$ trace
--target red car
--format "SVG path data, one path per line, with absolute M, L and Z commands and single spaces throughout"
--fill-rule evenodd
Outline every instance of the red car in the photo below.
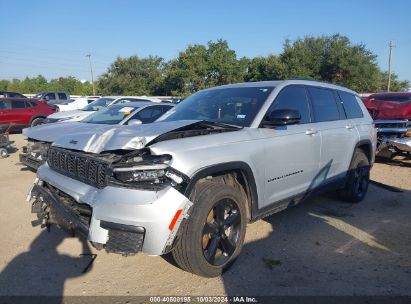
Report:
M 395 92 L 391 93 L 389 92 L 387 93 L 379 93 L 373 94 L 364 99 L 363 102 L 373 118 L 376 120 L 399 119 L 411 119 L 411 92 Z
M 0 129 L 4 129 L 5 127 L 12 126 L 13 130 L 17 129 L 21 129 L 25 127 L 35 126 L 41 124 L 46 117 L 56 111 L 54 107 L 50 106 L 45 102 L 39 100 L 23 98 L 0 98 Z
M 363 99 L 364 104 L 374 119 L 375 125 L 377 129 L 377 156 L 392 157 L 397 153 L 404 152 L 411 154 L 411 92 L 397 92 L 379 93 L 373 94 Z

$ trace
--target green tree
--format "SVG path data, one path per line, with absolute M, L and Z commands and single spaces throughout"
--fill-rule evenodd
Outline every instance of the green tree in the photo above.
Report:
M 397 75 L 393 73 L 391 75 L 391 80 L 390 91 L 401 91 L 410 87 L 410 82 L 408 81 L 403 81 L 399 80 Z M 387 90 L 388 82 L 388 71 L 387 73 L 386 71 L 381 73 L 381 81 L 379 89 L 381 91 L 385 91 Z
M 101 94 L 108 95 L 112 94 L 125 95 L 156 95 L 160 91 L 163 78 L 163 72 L 164 60 L 160 57 L 154 56 L 150 56 L 146 58 L 140 58 L 137 56 L 130 56 L 129 58 L 123 58 L 119 57 L 112 63 L 107 72 L 100 76 L 97 83 L 98 91 Z
M 347 37 L 336 34 L 331 36 L 310 37 L 310 36 L 297 40 L 292 43 L 287 40 L 284 45 L 284 50 L 280 57 L 282 63 L 285 68 L 285 78 L 299 77 L 303 77 L 341 84 L 357 91 L 362 91 L 371 92 L 376 90 L 380 87 L 381 73 L 376 60 L 376 55 L 366 49 L 363 44 L 353 45 Z
M 285 68 L 281 61 L 279 57 L 274 55 L 270 55 L 266 57 L 259 56 L 252 59 L 248 61 L 247 68 L 247 73 L 245 76 L 245 81 L 258 81 L 275 80 L 284 79 Z
M 218 85 L 243 81 L 246 72 L 245 59 L 238 60 L 235 51 L 229 48 L 227 41 L 221 39 L 216 42 L 209 41 L 207 46 L 201 45 L 191 45 L 185 50 L 179 53 L 178 58 L 170 61 L 166 69 L 166 78 L 164 82 L 164 91 L 169 94 L 185 96 L 202 89 Z

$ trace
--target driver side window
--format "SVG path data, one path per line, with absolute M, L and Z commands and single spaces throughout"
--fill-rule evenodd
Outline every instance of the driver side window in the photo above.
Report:
M 272 112 L 273 110 L 288 109 L 294 110 L 298 110 L 301 115 L 301 124 L 310 123 L 311 121 L 309 101 L 308 100 L 306 90 L 303 86 L 295 86 L 291 85 L 293 86 L 288 86 L 281 90 L 274 101 L 269 110 L 267 114 Z

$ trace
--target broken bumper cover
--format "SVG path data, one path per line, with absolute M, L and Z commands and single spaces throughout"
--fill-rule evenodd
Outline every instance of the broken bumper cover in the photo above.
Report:
M 398 138 L 392 137 L 386 137 L 382 138 L 378 148 L 377 151 L 377 155 L 379 155 L 384 149 L 388 148 L 392 148 L 405 152 L 411 152 L 411 137 Z
M 36 170 L 44 163 L 44 161 L 33 157 L 29 154 L 25 154 L 21 153 L 23 154 L 19 154 L 19 162 L 27 166 Z
M 118 249 L 119 243 L 126 242 L 125 246 L 135 246 L 134 251 L 140 247 L 142 252 L 151 255 L 162 255 L 170 250 L 179 227 L 183 219 L 188 216 L 188 211 L 192 204 L 185 196 L 170 186 L 158 191 L 150 191 L 108 186 L 103 189 L 99 189 L 62 175 L 50 169 L 46 163 L 38 169 L 38 180 L 29 195 L 29 199 L 38 199 L 36 194 L 40 192 L 44 194 L 43 200 L 53 209 L 59 208 L 61 216 L 85 233 L 90 241 L 105 245 L 106 251 L 125 253 Z M 53 193 L 47 193 L 46 183 L 60 191 L 77 203 L 90 206 L 91 212 L 89 224 L 85 226 L 72 216 L 79 217 L 75 214 L 64 212 L 64 204 L 58 198 L 53 200 Z M 176 213 L 179 209 L 183 210 L 171 232 L 169 226 Z M 131 240 L 126 232 L 133 232 L 140 235 Z

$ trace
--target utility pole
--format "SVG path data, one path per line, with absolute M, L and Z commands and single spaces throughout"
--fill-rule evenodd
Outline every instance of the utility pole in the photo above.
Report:
M 89 58 L 89 62 L 91 77 L 92 84 L 93 90 L 93 95 L 95 96 L 96 94 L 94 81 L 93 72 L 91 60 L 91 54 L 88 54 L 85 56 Z
M 393 41 L 390 41 L 389 46 L 389 55 L 388 72 L 388 82 L 387 89 L 388 93 L 390 91 L 391 81 L 391 69 L 392 53 L 392 49 L 396 46 L 393 43 Z

